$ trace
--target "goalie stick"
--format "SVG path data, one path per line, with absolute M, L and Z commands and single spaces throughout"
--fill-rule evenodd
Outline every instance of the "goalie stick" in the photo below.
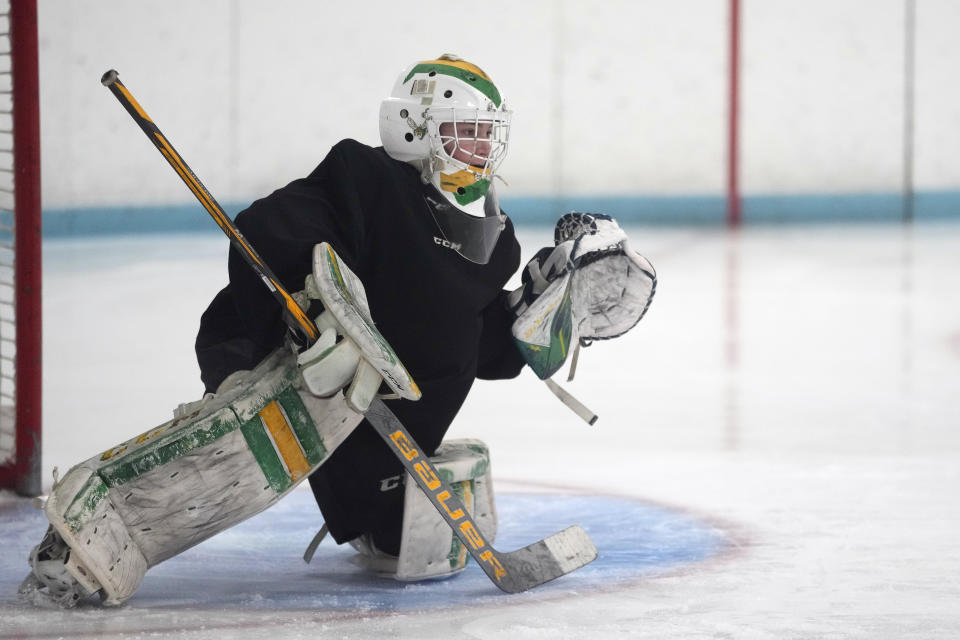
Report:
M 101 83 L 109 89 L 131 116 L 227 236 L 243 258 L 255 270 L 274 297 L 282 306 L 286 323 L 300 346 L 314 343 L 319 336 L 319 331 L 314 323 L 286 291 L 277 278 L 239 231 L 222 208 L 127 89 L 119 80 L 117 71 L 111 69 L 102 76 Z
M 420 448 L 401 422 L 381 400 L 377 399 L 370 406 L 365 415 L 430 501 L 484 571 L 499 588 L 508 593 L 521 592 L 566 574 L 597 558 L 597 549 L 584 530 L 578 526 L 572 526 L 526 547 L 510 552 L 498 552 L 489 544 L 460 500 L 440 477 L 428 457 L 420 453 Z M 320 336 L 316 325 L 286 290 L 168 140 L 118 78 L 118 73 L 111 69 L 102 76 L 101 81 L 119 101 L 228 237 L 235 248 L 258 274 L 284 310 L 284 320 L 301 346 L 310 346 Z

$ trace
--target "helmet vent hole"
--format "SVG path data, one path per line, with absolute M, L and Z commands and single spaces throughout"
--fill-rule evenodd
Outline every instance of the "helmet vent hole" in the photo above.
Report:
M 433 77 L 436 76 L 436 71 L 430 71 L 428 75 L 429 77 Z
M 457 193 L 460 195 L 464 195 L 466 192 L 464 188 L 462 187 L 458 187 L 457 189 Z
M 453 92 L 450 90 L 446 90 L 444 93 L 444 97 L 446 98 L 450 98 L 452 96 Z
M 402 109 L 399 114 L 401 118 L 407 118 L 408 116 L 408 112 L 406 109 Z
M 409 132 L 407 132 L 404 137 L 407 142 L 412 142 L 414 138 L 413 134 Z

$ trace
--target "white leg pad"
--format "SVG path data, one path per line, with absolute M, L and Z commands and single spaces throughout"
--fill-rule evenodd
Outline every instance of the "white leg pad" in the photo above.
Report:
M 396 579 L 410 581 L 449 576 L 464 569 L 470 556 L 467 550 L 412 478 L 408 478 L 405 487 L 405 499 L 400 554 L 397 560 Z M 489 451 L 484 443 L 475 439 L 457 439 L 442 443 L 431 460 L 437 469 L 439 475 L 461 499 L 486 539 L 492 542 L 496 538 L 497 518 L 490 468 Z
M 318 398 L 304 389 L 294 354 L 281 347 L 250 372 L 237 372 L 228 378 L 215 395 L 177 409 L 176 418 L 72 468 L 54 488 L 44 508 L 49 521 L 71 549 L 72 573 L 84 587 L 102 586 L 106 604 L 120 604 L 134 594 L 148 568 L 256 514 L 275 503 L 318 467 L 363 418 L 350 408 L 341 393 L 329 398 Z

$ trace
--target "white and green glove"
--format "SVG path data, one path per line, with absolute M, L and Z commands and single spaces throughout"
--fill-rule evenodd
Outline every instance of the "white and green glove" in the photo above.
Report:
M 571 350 L 578 345 L 587 346 L 593 341 L 618 337 L 636 325 L 648 309 L 656 288 L 656 272 L 648 260 L 630 248 L 626 234 L 611 216 L 573 212 L 560 217 L 555 229 L 555 246 L 542 248 L 526 266 L 522 278 L 522 286 L 510 294 L 508 301 L 517 317 L 512 326 L 512 334 L 525 360 L 540 379 L 550 378 L 566 361 Z

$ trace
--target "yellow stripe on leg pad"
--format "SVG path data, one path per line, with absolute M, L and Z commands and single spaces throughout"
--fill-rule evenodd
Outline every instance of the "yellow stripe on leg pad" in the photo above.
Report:
M 297 482 L 309 472 L 310 465 L 306 458 L 300 445 L 290 427 L 277 401 L 271 401 L 260 411 L 259 415 L 270 434 L 289 472 L 292 481 Z

